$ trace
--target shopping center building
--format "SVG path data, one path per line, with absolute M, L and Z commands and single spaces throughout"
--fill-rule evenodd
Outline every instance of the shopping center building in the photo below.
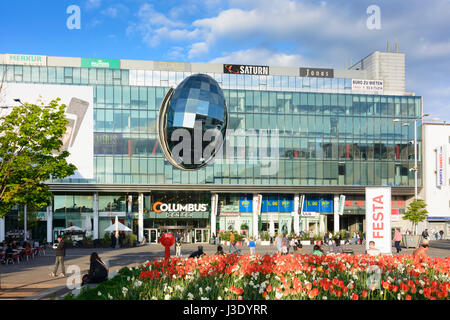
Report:
M 69 179 L 49 182 L 54 197 L 51 205 L 38 214 L 40 221 L 33 237 L 51 241 L 59 231 L 73 224 L 83 229 L 92 224 L 93 238 L 101 238 L 116 216 L 142 240 L 155 242 L 159 234 L 166 231 L 182 231 L 189 242 L 208 242 L 210 236 L 224 230 L 246 230 L 247 234 L 259 236 L 265 232 L 296 232 L 312 230 L 316 233 L 341 230 L 364 231 L 365 207 L 365 186 L 392 186 L 392 208 L 403 214 L 407 204 L 414 196 L 414 172 L 409 170 L 414 164 L 413 128 L 400 125 L 393 119 L 408 121 L 422 116 L 422 98 L 405 90 L 405 54 L 394 52 L 374 52 L 348 69 L 329 69 L 306 67 L 247 66 L 242 65 L 102 59 L 6 54 L 0 55 L 0 80 L 5 74 L 6 105 L 15 106 L 14 97 L 34 104 L 32 92 L 44 93 L 44 100 L 59 97 L 67 104 L 72 135 L 67 147 L 79 172 Z M 187 77 L 195 74 L 206 74 L 217 81 L 225 97 L 227 112 L 226 156 L 196 170 L 185 170 L 174 167 L 164 156 L 158 136 L 158 113 L 167 92 Z M 15 229 L 20 229 L 18 208 L 0 220 L 0 237 Z M 418 188 L 422 188 L 421 121 L 418 125 Z

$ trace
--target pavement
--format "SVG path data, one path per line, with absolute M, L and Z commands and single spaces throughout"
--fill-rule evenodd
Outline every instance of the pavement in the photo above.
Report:
M 97 252 L 102 260 L 110 267 L 110 273 L 114 273 L 126 266 L 131 267 L 143 264 L 145 261 L 164 257 L 164 248 L 159 244 L 152 244 L 137 247 L 118 249 L 105 248 L 88 249 L 78 248 L 66 249 L 65 266 L 68 277 L 51 278 L 49 275 L 53 270 L 55 259 L 54 249 L 47 249 L 46 253 L 28 261 L 22 261 L 18 264 L 0 265 L 0 300 L 10 300 L 25 299 L 29 300 L 52 299 L 68 292 L 67 285 L 74 281 L 69 272 L 69 268 L 79 268 L 81 274 L 87 273 L 89 266 L 89 257 L 92 252 Z M 444 258 L 450 256 L 450 240 L 430 241 L 430 247 L 428 251 L 429 257 L 440 257 Z M 198 244 L 183 244 L 181 254 L 185 257 L 197 249 Z M 274 254 L 276 249 L 272 246 L 259 246 L 255 249 L 258 254 Z M 356 253 L 363 253 L 366 248 L 362 245 L 344 245 L 344 249 L 350 249 Z M 202 244 L 205 253 L 212 254 L 216 253 L 217 245 Z M 312 253 L 313 245 L 305 245 L 300 253 Z M 411 254 L 415 250 L 403 248 L 400 254 Z M 240 254 L 249 254 L 249 247 L 243 246 Z M 224 252 L 229 253 L 229 246 L 223 246 Z M 171 255 L 176 255 L 172 246 Z M 394 255 L 397 255 L 395 248 L 393 248 Z

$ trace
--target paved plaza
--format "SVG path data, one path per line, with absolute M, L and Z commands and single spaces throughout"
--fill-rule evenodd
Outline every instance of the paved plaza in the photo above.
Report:
M 0 265 L 0 299 L 50 299 L 67 292 L 66 286 L 67 278 L 52 278 L 48 275 L 53 270 L 55 259 L 54 249 L 46 249 L 46 255 L 42 255 L 28 261 L 22 261 L 18 264 Z M 89 266 L 89 256 L 95 250 L 104 262 L 108 264 L 112 274 L 125 266 L 135 266 L 143 263 L 147 260 L 164 257 L 164 249 L 159 243 L 132 248 L 116 249 L 105 248 L 89 249 L 67 249 L 65 261 L 66 272 L 71 265 L 76 265 L 80 268 L 82 273 L 87 273 Z M 429 257 L 448 257 L 450 253 L 450 240 L 430 241 Z M 197 244 L 183 244 L 181 254 L 185 257 L 197 249 Z M 257 246 L 256 252 L 259 254 L 274 253 L 276 249 L 272 246 Z M 364 245 L 345 245 L 344 249 L 350 249 L 357 253 L 364 253 Z M 215 254 L 217 245 L 203 244 L 204 252 L 208 254 Z M 303 246 L 302 253 L 312 253 L 313 245 Z M 240 254 L 248 254 L 250 248 L 243 246 Z M 403 249 L 401 254 L 411 254 L 414 249 Z M 224 246 L 224 251 L 228 254 L 228 246 Z M 170 254 L 175 254 L 173 249 Z

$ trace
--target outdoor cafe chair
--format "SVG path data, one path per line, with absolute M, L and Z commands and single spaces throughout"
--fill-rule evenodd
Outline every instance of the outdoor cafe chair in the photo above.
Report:
M 25 255 L 28 262 L 29 257 L 33 258 L 34 260 L 34 255 L 31 249 L 24 249 L 24 257 Z

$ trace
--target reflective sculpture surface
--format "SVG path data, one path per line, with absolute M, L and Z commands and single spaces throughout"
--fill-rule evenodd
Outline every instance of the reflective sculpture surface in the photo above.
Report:
M 227 110 L 224 95 L 217 82 L 209 76 L 204 74 L 195 74 L 183 80 L 175 90 L 170 89 L 163 101 L 159 112 L 158 127 L 159 138 L 163 152 L 170 163 L 179 169 L 190 170 L 198 169 L 209 163 L 221 149 L 225 135 L 227 124 Z

